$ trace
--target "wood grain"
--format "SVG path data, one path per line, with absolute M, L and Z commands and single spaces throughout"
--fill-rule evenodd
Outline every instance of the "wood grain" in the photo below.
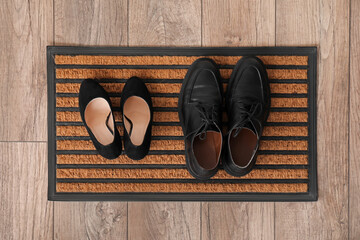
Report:
M 0 239 L 52 239 L 53 233 L 53 203 L 47 200 L 47 180 L 46 143 L 32 143 L 0 142 L 0 155 L 2 158 L 0 165 Z
M 201 0 L 186 0 L 182 1 L 170 0 L 133 0 L 129 2 L 129 45 L 132 46 L 138 45 L 139 46 L 200 46 L 201 42 Z
M 127 233 L 127 204 L 122 202 L 115 203 L 113 202 L 56 202 L 56 207 L 54 213 L 55 217 L 54 222 L 54 239 L 126 239 Z
M 203 0 L 203 19 L 202 38 L 203 46 L 273 46 L 275 43 L 275 1 L 241 1 L 231 0 L 223 1 Z M 202 239 L 274 239 L 274 203 L 251 203 L 242 202 L 238 203 L 202 203 Z
M 319 45 L 318 52 L 319 65 L 318 70 L 318 88 L 317 105 L 318 109 L 317 122 L 317 145 L 319 198 L 318 202 L 304 203 L 276 203 L 275 235 L 277 239 L 348 239 L 348 133 L 349 113 L 348 102 L 349 80 L 349 1 L 345 0 L 319 1 L 297 1 L 293 2 L 280 0 L 277 3 L 277 45 Z
M 129 231 L 128 239 L 147 239 L 151 240 L 166 239 L 200 239 L 200 203 L 182 202 L 141 202 L 137 203 L 129 203 L 129 215 L 128 219 Z
M 295 0 L 291 1 L 281 0 L 276 1 L 276 46 L 315 46 L 319 44 L 320 35 L 319 20 L 320 18 L 319 13 L 320 4 L 319 0 Z
M 273 211 L 273 203 L 202 203 L 202 239 L 274 239 L 274 230 L 273 232 L 274 224 Z
M 55 44 L 60 45 L 112 45 L 116 46 L 123 45 L 127 45 L 127 1 L 123 0 L 119 1 L 115 0 L 104 1 L 96 0 L 87 1 L 55 0 Z M 82 202 L 75 203 L 69 202 L 65 203 L 59 202 L 54 202 L 54 209 L 55 214 L 54 223 L 54 239 L 122 239 L 126 238 L 127 232 L 127 202 L 122 202 L 114 203 L 92 202 L 88 203 Z
M 203 46 L 273 46 L 275 41 L 275 0 L 264 1 L 258 0 L 254 1 L 222 0 L 203 0 L 203 14 L 202 37 Z
M 360 8 L 360 1 L 351 1 L 351 26 L 350 30 L 351 32 L 350 39 L 350 93 L 350 122 L 349 131 L 350 137 L 349 148 L 350 152 L 349 167 L 350 171 L 349 182 L 349 239 L 355 240 L 360 238 L 360 210 L 359 206 L 360 200 L 360 178 L 359 174 L 360 170 L 360 165 L 359 158 L 360 152 L 359 148 L 360 144 L 360 131 L 359 127 L 360 119 L 360 52 L 360 14 L 359 16 Z
M 56 45 L 82 45 L 87 46 L 91 45 L 96 46 L 105 46 L 114 45 L 112 46 L 126 45 L 128 36 L 127 33 L 127 0 L 110 0 L 106 1 L 96 0 L 82 1 L 60 0 L 55 0 L 55 17 L 54 21 L 55 27 L 55 41 Z
M 47 111 L 46 104 L 46 45 L 50 44 L 52 40 L 53 23 L 52 22 L 52 1 L 42 1 L 36 0 L 22 1 L 1 1 L 0 20 L 1 24 L 0 39 L 0 87 L 0 141 L 45 141 L 47 136 L 46 125 L 46 115 Z
M 194 0 L 179 1 L 173 0 L 167 1 L 163 0 L 159 1 L 153 0 L 135 0 L 129 2 L 129 45 L 158 46 L 201 46 L 201 0 Z M 129 226 L 128 233 L 129 239 L 200 239 L 200 203 L 162 202 L 154 202 L 148 203 L 138 202 L 129 202 L 128 207 L 128 222 Z

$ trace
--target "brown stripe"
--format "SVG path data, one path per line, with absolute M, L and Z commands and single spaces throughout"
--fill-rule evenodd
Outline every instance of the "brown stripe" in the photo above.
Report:
M 296 107 L 302 108 L 307 107 L 307 98 L 272 98 L 271 101 L 271 107 L 285 107 L 298 108 Z M 156 97 L 151 99 L 153 99 L 154 108 L 155 107 L 177 107 L 177 98 L 164 98 Z M 78 100 L 74 98 L 57 98 L 57 107 L 64 107 L 69 105 L 72 107 L 78 107 Z M 114 107 L 119 106 L 120 104 L 120 99 L 115 101 Z
M 304 165 L 308 164 L 308 156 L 306 155 L 258 155 L 257 159 L 256 160 L 256 164 L 261 165 Z
M 178 102 L 178 98 L 174 98 L 172 97 L 168 98 L 164 97 L 152 97 L 153 108 L 154 107 L 177 107 Z M 78 98 L 76 97 L 57 97 L 56 100 L 56 107 L 78 107 Z M 119 97 L 112 97 L 110 98 L 112 105 L 112 107 L 120 107 L 120 102 L 121 98 Z
M 307 106 L 307 98 L 271 98 L 271 107 L 284 108 L 306 108 Z
M 270 84 L 271 90 L 272 93 L 291 94 L 302 94 L 307 93 L 307 84 Z M 177 107 L 178 102 L 176 98 L 170 98 L 152 97 L 153 107 Z M 78 107 L 78 97 L 56 97 L 56 107 Z M 72 93 L 74 90 L 76 92 L 79 87 L 79 83 L 75 88 L 75 85 L 69 83 L 67 84 L 57 84 L 57 89 L 58 87 L 59 92 L 66 93 Z M 110 89 L 117 89 L 116 85 L 120 85 L 122 83 L 114 83 L 106 84 L 102 83 L 101 85 L 105 86 L 105 87 L 109 92 L 114 91 Z M 111 97 L 112 107 L 120 107 L 120 97 Z M 175 93 L 179 93 L 182 86 L 178 85 L 176 90 L 172 89 Z M 168 85 L 172 86 L 175 84 L 163 84 L 164 88 L 168 89 Z M 148 84 L 149 88 L 154 84 Z M 152 88 L 153 91 L 156 88 Z M 160 90 L 163 91 L 163 89 Z
M 276 107 L 295 108 L 303 108 L 307 107 L 307 98 L 271 98 L 271 107 Z M 165 107 L 167 106 L 172 107 L 177 107 L 177 99 L 175 98 L 155 98 L 154 101 L 154 106 L 158 106 Z M 76 100 L 69 100 L 73 103 L 70 104 L 76 104 Z M 63 104 L 60 102 L 56 104 Z
M 293 140 L 295 141 L 277 140 L 261 140 L 259 148 L 261 150 L 307 150 L 308 146 L 308 141 Z M 95 150 L 93 143 L 89 140 L 57 140 L 57 150 Z M 184 150 L 184 140 L 151 140 L 150 150 Z
M 270 112 L 267 122 L 308 122 L 308 116 L 307 112 Z M 154 112 L 153 118 L 154 122 L 178 122 L 179 120 L 177 112 Z M 56 112 L 56 121 L 61 122 L 82 122 L 79 112 L 70 112 L 64 111 L 66 112 Z M 122 118 L 120 112 L 114 112 L 114 114 L 116 121 L 121 121 Z M 226 117 L 222 118 L 226 121 Z
M 308 113 L 306 112 L 270 112 L 269 116 L 267 120 L 269 122 L 308 122 Z
M 307 84 L 286 84 L 282 83 L 278 84 L 274 83 L 270 83 L 271 93 L 295 94 L 302 94 L 307 93 Z M 151 93 L 180 93 L 181 84 L 173 83 L 146 83 L 148 88 Z M 80 83 L 56 83 L 56 89 L 57 93 L 78 93 L 80 88 Z M 110 93 L 121 93 L 122 89 L 123 89 L 124 83 L 100 83 L 101 87 L 102 85 L 106 91 Z M 223 84 L 223 89 L 226 90 L 227 84 Z
M 62 65 L 70 64 L 83 65 L 190 65 L 197 59 L 205 56 L 103 56 L 81 55 L 74 56 L 64 55 L 55 55 L 55 64 Z M 278 65 L 308 65 L 308 56 L 258 56 L 265 64 Z M 217 64 L 224 65 L 235 65 L 237 61 L 241 59 L 241 56 L 206 56 L 208 58 L 213 59 Z
M 57 150 L 95 150 L 95 148 L 92 142 L 93 141 L 81 140 L 58 140 L 57 143 Z M 182 140 L 151 140 L 150 150 L 184 150 L 184 141 Z
M 294 150 L 303 151 L 308 149 L 308 142 L 306 141 L 298 140 L 294 141 L 278 140 L 261 140 L 260 143 L 259 149 L 262 150 L 283 150 L 285 151 L 290 150 Z
M 56 183 L 56 192 L 131 192 L 229 192 L 234 193 L 239 192 L 271 192 L 275 193 L 286 192 L 307 192 L 308 187 L 306 183 L 292 184 L 261 184 L 257 183 L 251 184 L 223 184 L 201 183 Z
M 266 126 L 263 132 L 263 136 L 308 136 L 308 130 L 306 126 L 296 127 L 274 126 Z M 56 126 L 56 136 L 88 136 L 88 132 L 84 126 Z M 152 126 L 152 136 L 183 136 L 182 130 L 180 126 Z M 123 135 L 123 127 L 118 127 L 120 135 Z
M 111 160 L 106 159 L 99 155 L 77 155 L 71 154 L 73 155 L 57 155 L 57 164 L 134 164 L 173 164 L 185 164 L 185 155 L 149 155 L 145 156 L 145 158 L 140 161 L 135 161 L 129 158 L 125 155 L 120 155 L 118 158 Z
M 308 129 L 306 126 L 296 127 L 292 127 L 274 126 L 266 126 L 263 131 L 263 136 L 308 136 Z
M 189 173 L 187 169 L 150 169 L 142 168 L 140 169 L 57 169 L 57 177 L 60 178 L 106 178 L 113 179 L 111 178 L 130 179 L 194 179 L 194 177 Z M 228 174 L 223 170 L 219 170 L 218 173 L 211 179 L 306 179 L 308 175 L 307 169 L 254 169 L 248 174 L 242 177 L 235 177 Z
M 150 93 L 179 93 L 181 86 L 181 84 L 175 83 L 146 83 L 148 89 Z M 59 93 L 78 93 L 80 88 L 80 83 L 57 83 L 56 86 L 56 92 Z M 125 84 L 123 83 L 101 83 L 100 85 L 109 93 L 121 93 L 123 88 Z
M 111 79 L 116 78 L 123 79 L 127 79 L 133 76 L 135 76 L 146 79 L 183 79 L 188 69 L 56 69 L 56 78 L 67 79 L 84 79 L 88 78 L 95 79 Z M 307 79 L 307 69 L 267 69 L 269 79 Z M 226 79 L 230 78 L 231 73 L 233 69 L 220 69 L 220 73 L 222 78 Z
M 59 122 L 80 122 L 82 121 L 79 112 L 70 112 L 67 111 L 63 112 L 56 112 L 56 121 Z M 153 117 L 153 121 L 156 122 L 177 122 L 179 121 L 178 114 L 177 112 L 169 112 L 163 113 L 165 112 L 154 112 Z M 121 121 L 122 117 L 120 113 L 118 112 L 113 112 L 116 121 Z
M 84 126 L 57 126 L 56 128 L 56 132 L 57 136 L 89 136 L 88 132 Z M 152 126 L 152 136 L 183 136 L 182 130 L 180 126 Z M 117 128 L 121 136 L 122 134 L 123 136 L 123 128 L 119 126 Z
M 307 84 L 293 84 L 275 83 L 270 83 L 270 87 L 271 93 L 284 94 L 306 94 L 308 90 L 307 88 Z
M 185 155 L 148 155 L 140 161 L 135 161 L 129 158 L 125 155 L 121 155 L 117 158 L 113 160 L 109 160 L 104 158 L 99 155 L 57 155 L 57 164 L 185 164 Z M 308 155 L 258 155 L 257 159 L 256 164 L 261 165 L 303 165 L 308 164 Z

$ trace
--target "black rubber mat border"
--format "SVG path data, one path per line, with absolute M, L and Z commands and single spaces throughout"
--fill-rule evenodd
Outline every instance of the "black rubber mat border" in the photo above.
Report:
M 280 201 L 317 201 L 318 197 L 317 176 L 317 147 L 316 128 L 317 124 L 316 103 L 317 67 L 317 47 L 218 47 L 205 48 L 195 47 L 92 47 L 58 46 L 47 46 L 47 74 L 48 96 L 48 199 L 55 201 Z M 308 169 L 308 192 L 304 193 L 72 193 L 56 192 L 56 127 L 55 116 L 56 112 L 55 105 L 55 69 L 54 56 L 58 54 L 67 55 L 118 55 L 127 56 L 140 55 L 196 56 L 217 55 L 226 56 L 269 55 L 291 55 L 308 56 L 308 92 L 309 98 L 308 105 L 309 120 Z

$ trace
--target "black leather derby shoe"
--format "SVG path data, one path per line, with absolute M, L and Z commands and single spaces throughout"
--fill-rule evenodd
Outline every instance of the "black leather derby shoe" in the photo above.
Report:
M 108 159 L 113 159 L 118 157 L 122 151 L 122 147 L 121 138 L 117 129 L 112 111 L 111 102 L 107 93 L 95 80 L 89 79 L 85 79 L 81 85 L 79 95 L 79 108 L 82 120 L 96 149 L 101 156 Z
M 189 171 L 194 177 L 201 180 L 205 180 L 210 178 L 217 172 L 221 153 L 222 145 L 221 120 L 222 112 L 221 113 L 222 99 L 222 89 L 220 73 L 214 61 L 204 58 L 202 58 L 195 61 L 190 67 L 183 82 L 179 98 L 178 109 L 179 116 L 185 139 L 185 146 L 186 164 Z
M 226 98 L 226 106 L 228 118 L 228 133 L 225 139 L 223 166 L 228 173 L 234 176 L 241 176 L 250 172 L 255 164 L 260 138 L 262 134 L 264 124 L 268 117 L 270 106 L 270 89 L 266 70 L 261 60 L 255 57 L 243 57 L 236 65 L 231 75 L 227 89 Z

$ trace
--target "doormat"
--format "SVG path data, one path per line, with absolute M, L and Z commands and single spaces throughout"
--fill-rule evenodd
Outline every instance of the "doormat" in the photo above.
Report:
M 116 200 L 123 201 L 317 201 L 316 124 L 316 63 L 317 47 L 194 48 L 84 47 L 66 47 L 48 46 L 47 51 L 48 105 L 48 153 L 49 173 L 48 200 L 74 201 L 112 201 Z M 183 79 L 189 66 L 198 58 L 205 57 L 211 58 L 219 65 L 225 89 L 233 67 L 240 58 L 247 55 L 258 56 L 266 66 L 269 78 L 271 91 L 271 111 L 261 140 L 259 153 L 255 168 L 248 175 L 241 177 L 234 177 L 226 173 L 221 167 L 218 173 L 209 180 L 203 181 L 193 178 L 188 172 L 185 165 L 183 134 L 179 122 L 177 110 L 178 97 Z M 149 155 L 139 161 L 131 160 L 124 154 L 113 160 L 108 160 L 98 155 L 81 120 L 78 108 L 78 94 L 80 85 L 83 79 L 91 78 L 97 80 L 109 94 L 114 108 L 114 116 L 121 136 L 124 130 L 120 127 L 121 117 L 119 110 L 122 89 L 127 79 L 133 76 L 143 78 L 151 94 L 154 108 L 154 120 L 151 145 Z M 226 116 L 224 112 L 223 120 L 226 127 Z

